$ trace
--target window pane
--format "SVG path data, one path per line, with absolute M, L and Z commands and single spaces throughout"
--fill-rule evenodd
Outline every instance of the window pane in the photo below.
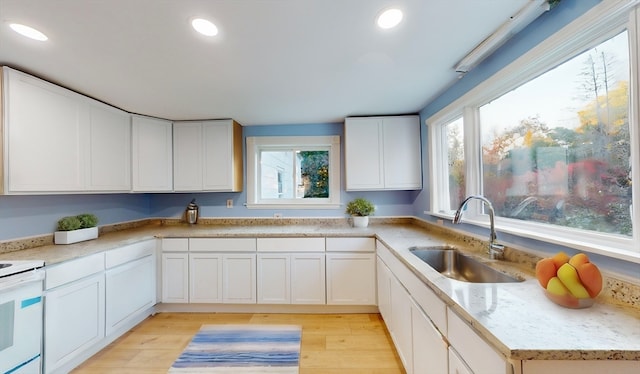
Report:
M 629 115 L 629 57 L 627 33 L 623 33 L 580 55 L 492 102 L 480 108 L 483 154 L 483 188 L 485 196 L 493 202 L 497 214 L 501 216 L 615 234 L 631 236 L 632 228 L 630 208 L 632 199 L 630 153 Z
M 261 199 L 292 199 L 315 198 L 329 198 L 329 150 L 261 150 L 260 155 L 260 183 Z
M 466 195 L 464 151 L 464 137 L 463 120 L 460 118 L 445 125 L 445 135 L 447 144 L 448 170 L 448 181 L 449 201 L 448 210 L 453 211 L 457 209 Z

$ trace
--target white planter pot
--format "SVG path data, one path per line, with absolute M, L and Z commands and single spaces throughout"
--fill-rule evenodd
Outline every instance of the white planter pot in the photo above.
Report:
M 352 216 L 353 222 L 353 227 L 364 228 L 365 228 L 368 226 L 369 218 L 368 216 Z
M 54 234 L 54 240 L 55 244 L 70 244 L 88 240 L 94 239 L 98 237 L 98 227 L 93 227 L 89 228 L 81 229 L 70 231 L 56 231 Z

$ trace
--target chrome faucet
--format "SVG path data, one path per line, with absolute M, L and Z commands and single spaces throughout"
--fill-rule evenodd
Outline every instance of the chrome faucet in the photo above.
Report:
M 460 205 L 456 212 L 452 222 L 455 224 L 460 224 L 462 217 L 462 212 L 466 206 L 469 200 L 473 199 L 477 199 L 483 202 L 487 206 L 489 211 L 490 227 L 490 232 L 488 253 L 491 259 L 502 259 L 504 255 L 504 246 L 500 244 L 496 243 L 497 237 L 495 229 L 494 217 L 495 213 L 492 203 L 484 197 L 479 195 L 471 195 L 466 198 Z

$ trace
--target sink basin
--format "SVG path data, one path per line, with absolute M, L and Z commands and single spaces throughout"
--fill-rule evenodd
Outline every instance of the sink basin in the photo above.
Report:
M 473 258 L 462 253 L 454 247 L 446 246 L 433 246 L 431 247 L 413 247 L 409 248 L 410 252 L 417 257 L 440 273 L 449 278 L 461 281 L 473 283 L 501 283 L 520 282 L 523 280 L 501 272 Z

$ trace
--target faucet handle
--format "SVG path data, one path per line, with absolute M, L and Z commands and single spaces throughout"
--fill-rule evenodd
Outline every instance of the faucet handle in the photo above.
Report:
M 487 252 L 490 256 L 491 259 L 500 259 L 503 257 L 504 253 L 504 245 L 492 242 L 490 242 L 489 247 Z

